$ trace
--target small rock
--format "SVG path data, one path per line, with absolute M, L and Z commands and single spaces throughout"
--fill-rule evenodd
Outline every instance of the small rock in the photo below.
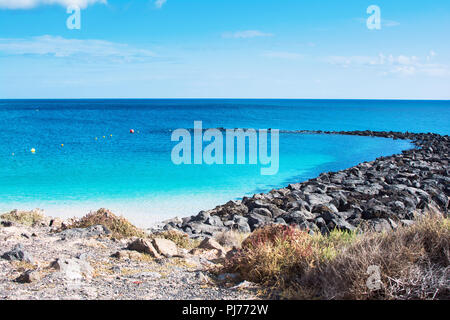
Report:
M 411 226 L 415 224 L 415 221 L 411 220 L 407 220 L 403 219 L 405 220 L 401 220 L 402 225 L 405 226 Z
M 226 254 L 225 259 L 228 260 L 232 259 L 239 251 L 237 247 L 233 247 L 233 249 L 229 250 Z
M 49 225 L 52 229 L 56 230 L 60 230 L 58 229 L 62 228 L 63 222 L 60 218 L 53 218 L 55 219 L 51 219 Z
M 34 259 L 31 254 L 30 254 L 24 250 L 23 246 L 21 244 L 17 244 L 11 251 L 5 253 L 0 257 L 2 258 L 11 261 L 24 261 L 32 264 L 34 263 Z
M 10 227 L 13 226 L 13 222 L 9 221 L 6 221 L 2 220 L 1 222 L 0 220 L 0 226 L 8 228 L 6 227 Z
M 142 256 L 141 255 L 139 252 L 130 250 L 122 250 L 113 254 L 112 257 L 116 258 L 120 260 L 140 260 Z
M 41 276 L 39 272 L 35 270 L 29 270 L 25 272 L 16 279 L 16 282 L 23 283 L 30 283 L 39 281 L 41 278 Z
M 372 219 L 368 221 L 369 224 L 374 231 L 377 232 L 391 231 L 392 229 L 392 227 L 388 220 L 384 219 L 380 219 L 376 218 L 377 219 Z
M 248 281 L 244 281 L 235 286 L 230 288 L 232 290 L 240 290 L 249 289 L 257 287 L 258 286 L 254 283 Z
M 118 266 L 114 266 L 110 268 L 111 271 L 115 273 L 121 273 L 121 268 Z
M 51 263 L 51 267 L 59 271 L 63 275 L 65 279 L 70 280 L 80 280 L 84 278 L 90 279 L 93 274 L 93 269 L 88 262 L 84 261 L 85 260 L 60 258 Z
M 198 281 L 203 284 L 207 284 L 211 282 L 210 281 L 209 277 L 202 272 L 197 272 L 195 276 Z
M 220 251 L 224 253 L 225 251 L 225 249 L 215 240 L 211 238 L 205 238 L 200 244 L 198 247 L 198 248 L 210 250 L 216 250 Z
M 217 276 L 217 279 L 220 281 L 234 281 L 240 277 L 239 274 L 235 273 L 225 273 Z
M 77 255 L 77 258 L 81 260 L 86 260 L 93 255 L 91 254 L 93 253 L 85 252 L 83 253 L 79 253 L 81 254 Z
M 160 273 L 156 272 L 143 272 L 135 275 L 134 277 L 139 278 L 145 278 L 145 280 L 155 280 L 160 278 L 163 276 Z

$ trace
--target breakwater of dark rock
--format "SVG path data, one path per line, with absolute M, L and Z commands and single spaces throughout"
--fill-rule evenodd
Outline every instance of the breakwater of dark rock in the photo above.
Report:
M 412 224 L 416 218 L 429 212 L 439 212 L 447 216 L 449 207 L 450 183 L 449 151 L 450 137 L 431 133 L 414 133 L 363 131 L 301 131 L 286 131 L 301 134 L 332 134 L 366 136 L 411 140 L 416 148 L 388 157 L 382 157 L 370 162 L 365 162 L 343 171 L 322 173 L 319 177 L 300 183 L 292 184 L 284 188 L 271 191 L 265 194 L 256 194 L 252 197 L 245 197 L 239 201 L 232 201 L 208 211 L 203 211 L 195 216 L 165 222 L 164 229 L 174 228 L 185 232 L 194 237 L 212 236 L 217 233 L 231 229 L 243 232 L 249 232 L 267 224 L 294 224 L 303 229 L 312 231 L 317 230 L 326 233 L 335 228 L 343 230 L 372 230 L 379 231 L 395 229 L 399 226 Z

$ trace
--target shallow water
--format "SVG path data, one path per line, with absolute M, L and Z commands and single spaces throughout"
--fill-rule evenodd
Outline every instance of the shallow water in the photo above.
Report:
M 430 101 L 411 102 L 401 101 L 238 100 L 60 100 L 12 101 L 0 100 L 0 210 L 42 208 L 49 214 L 62 216 L 79 215 L 100 207 L 107 207 L 142 224 L 169 217 L 189 215 L 233 199 L 312 178 L 324 171 L 337 171 L 385 155 L 390 155 L 413 146 L 407 141 L 365 137 L 281 133 L 280 138 L 279 173 L 272 176 L 262 176 L 258 165 L 174 165 L 171 161 L 171 150 L 177 144 L 171 141 L 171 130 L 179 128 L 192 128 L 196 120 L 203 121 L 203 128 L 215 127 L 296 130 L 382 130 L 449 133 L 450 102 Z M 37 149 L 35 155 L 30 152 L 31 148 Z M 134 129 L 136 133 L 130 134 L 129 129 Z

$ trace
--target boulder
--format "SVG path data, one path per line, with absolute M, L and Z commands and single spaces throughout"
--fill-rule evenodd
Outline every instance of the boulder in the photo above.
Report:
M 320 230 L 322 234 L 326 234 L 329 233 L 330 229 L 329 231 L 326 221 L 321 217 L 319 217 L 315 219 L 315 224 L 319 230 Z
M 269 217 L 260 215 L 255 213 L 251 213 L 248 218 L 248 223 L 252 231 L 265 225 L 269 224 L 271 220 Z
M 283 225 L 287 225 L 286 221 L 281 217 L 279 217 L 275 219 L 274 223 L 277 224 Z
M 329 203 L 327 204 L 321 204 L 314 206 L 312 212 L 320 215 L 327 221 L 329 221 L 337 216 L 338 210 L 333 204 Z
M 311 208 L 309 204 L 305 201 L 300 199 L 300 200 L 293 201 L 289 202 L 286 204 L 284 209 L 288 211 L 310 211 Z
M 189 228 L 193 235 L 202 235 L 213 236 L 217 233 L 224 231 L 225 229 L 224 227 L 220 227 L 208 225 L 203 223 L 194 222 L 190 222 L 192 223 L 187 224 L 184 229 L 185 232 L 189 232 Z
M 362 194 L 366 195 L 370 195 L 373 196 L 379 194 L 380 191 L 384 189 L 383 188 L 381 185 L 377 184 L 370 184 L 372 185 L 364 186 L 359 186 L 355 188 L 355 191 Z
M 376 218 L 378 219 L 372 219 L 368 221 L 369 227 L 376 232 L 381 232 L 390 231 L 392 230 L 392 226 L 391 225 L 387 219 L 380 219 Z
M 170 257 L 178 255 L 178 249 L 176 244 L 172 241 L 167 239 L 159 238 L 155 238 L 152 242 L 153 247 L 158 251 L 158 253 L 165 257 Z
M 286 223 L 291 224 L 296 224 L 298 225 L 307 221 L 309 217 L 311 217 L 312 216 L 308 213 L 304 214 L 306 213 L 303 211 L 292 211 L 294 212 L 287 213 L 281 216 L 280 218 L 282 218 Z
M 161 258 L 160 254 L 158 252 L 152 244 L 150 240 L 144 239 L 137 239 L 129 244 L 127 248 L 129 250 L 147 254 L 155 258 Z
M 248 214 L 248 207 L 245 205 L 240 201 L 230 201 L 223 206 L 219 206 L 213 211 L 217 212 L 215 214 L 221 217 L 225 216 L 244 215 Z
M 346 231 L 352 232 L 356 230 L 356 227 L 355 227 L 343 219 L 341 218 L 336 218 L 331 221 L 334 225 L 334 228 L 341 230 Z
M 330 202 L 334 199 L 329 196 L 325 194 L 319 194 L 316 193 L 312 194 L 307 194 L 306 199 L 309 204 L 314 207 L 318 205 L 330 203 Z
M 210 213 L 205 211 L 200 211 L 197 215 L 192 218 L 192 221 L 200 222 L 204 223 L 210 217 Z
M 268 217 L 272 218 L 272 214 L 270 210 L 266 208 L 256 208 L 250 213 Z
M 209 225 L 220 227 L 222 227 L 224 226 L 222 220 L 217 216 L 210 216 L 206 221 L 205 223 Z
M 248 219 L 244 217 L 237 215 L 236 214 L 233 218 L 233 220 L 232 229 L 241 232 L 246 233 L 250 233 L 251 231 L 250 227 L 248 223 Z
M 375 205 L 375 206 L 368 208 L 364 211 L 363 210 L 362 217 L 365 219 L 385 218 L 386 218 L 390 216 L 391 212 L 390 212 L 389 208 L 383 205 Z

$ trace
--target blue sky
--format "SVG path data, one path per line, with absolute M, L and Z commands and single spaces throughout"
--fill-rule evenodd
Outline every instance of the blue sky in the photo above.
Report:
M 450 0 L 419 1 L 349 0 L 344 1 L 326 0 L 310 1 L 288 0 L 24 0 L 0 0 L 0 98 L 253 98 L 450 99 Z M 78 4 L 81 8 L 81 30 L 69 30 L 66 26 L 68 4 Z M 381 7 L 381 30 L 369 30 L 366 25 L 367 9 L 371 4 Z

